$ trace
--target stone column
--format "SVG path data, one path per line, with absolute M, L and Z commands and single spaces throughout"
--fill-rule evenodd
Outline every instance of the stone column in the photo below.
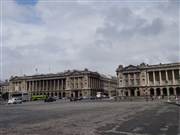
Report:
M 172 70 L 172 77 L 173 85 L 176 84 L 175 79 L 174 70 Z
M 136 76 L 137 75 L 133 74 L 134 84 L 135 87 L 136 85 Z
M 35 90 L 36 94 L 38 90 L 38 85 L 36 80 L 35 82 Z
M 134 93 L 136 97 L 137 95 L 137 89 L 134 89 Z
M 128 95 L 131 96 L 131 92 L 132 91 L 128 90 Z
M 154 70 L 153 73 L 153 85 L 156 85 L 155 72 Z
M 34 81 L 34 92 L 37 93 L 37 81 Z
M 176 88 L 173 88 L 174 94 L 175 95 L 177 95 L 176 90 Z
M 88 85 L 89 85 L 88 87 L 90 90 L 91 86 L 91 77 L 89 75 L 88 81 Z M 89 90 L 87 91 L 88 95 L 88 97 L 90 93 Z
M 28 91 L 29 87 L 29 82 L 26 81 L 25 84 L 25 90 Z
M 33 88 L 32 86 L 32 91 L 35 92 L 35 81 L 33 81 L 32 84 Z
M 89 88 L 91 88 L 91 77 L 89 77 Z
M 93 78 L 94 86 L 93 84 L 94 88 L 95 90 L 96 88 L 96 80 L 97 79 Z
M 73 82 L 74 86 L 73 89 L 76 89 L 76 80 L 77 79 L 73 78 Z
M 40 81 L 37 81 L 37 91 L 40 92 Z
M 149 83 L 149 72 L 147 72 L 147 86 L 151 85 Z
M 60 88 L 59 87 L 59 80 L 60 82 L 59 78 L 57 81 L 58 81 L 57 84 L 58 86 L 57 87 L 58 92 Z M 59 95 L 59 94 L 58 93 L 58 95 Z
M 31 87 L 30 90 L 32 94 L 33 88 L 33 81 L 31 81 Z
M 93 84 L 95 90 L 95 78 L 93 78 Z
M 77 86 L 79 90 L 80 88 L 80 78 L 78 76 L 77 81 L 78 82 L 77 85 L 79 86 Z
M 46 80 L 46 91 L 50 92 L 49 91 L 49 80 Z
M 54 78 L 54 84 L 53 91 L 56 91 L 56 80 Z
M 169 88 L 167 86 L 167 96 L 171 95 L 170 94 Z
M 63 85 L 63 78 L 61 81 L 62 90 L 64 86 Z
M 162 84 L 162 80 L 161 71 L 159 71 L 159 80 L 161 86 Z
M 169 78 L 168 80 L 168 74 L 166 69 L 165 73 L 166 75 L 166 79 L 168 82 Z
M 154 95 L 157 96 L 157 93 L 155 88 L 154 91 Z
M 43 84 L 43 88 L 42 86 L 43 93 L 45 90 L 45 80 L 43 80 L 42 82 Z
M 41 83 L 41 79 L 39 82 L 39 90 L 42 91 Z
M 163 93 L 163 89 L 160 89 L 160 94 L 161 96 L 165 93 Z
M 93 77 L 91 77 L 91 88 L 93 89 L 94 88 L 93 81 Z
M 52 80 L 50 80 L 50 88 L 49 88 L 52 93 Z
M 128 86 L 132 85 L 129 83 L 131 83 L 130 80 L 130 74 L 128 74 Z

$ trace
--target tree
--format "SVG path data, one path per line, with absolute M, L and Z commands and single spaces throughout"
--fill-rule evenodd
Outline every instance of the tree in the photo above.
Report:
M 5 100 L 8 100 L 9 93 L 7 92 L 2 94 L 2 98 Z

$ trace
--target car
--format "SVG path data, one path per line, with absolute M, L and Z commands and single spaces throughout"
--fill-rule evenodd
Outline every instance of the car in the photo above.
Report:
M 88 96 L 84 96 L 83 99 L 88 99 Z
M 89 99 L 91 100 L 95 100 L 97 98 L 94 96 L 90 96 Z
M 71 96 L 70 101 L 77 101 L 77 98 L 76 97 L 72 97 Z
M 66 97 L 62 97 L 62 101 L 63 100 L 69 99 Z
M 77 97 L 77 100 L 82 100 L 84 98 L 80 97 Z
M 53 99 L 58 100 L 59 100 L 59 97 L 58 96 L 54 96 Z
M 48 97 L 46 98 L 45 98 L 44 102 L 52 102 L 57 100 L 52 97 Z
M 21 104 L 22 102 L 22 100 L 17 98 L 13 98 L 8 100 L 8 104 L 17 104 L 17 103 Z

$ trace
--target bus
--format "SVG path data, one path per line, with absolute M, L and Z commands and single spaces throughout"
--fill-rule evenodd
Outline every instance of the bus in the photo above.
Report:
M 30 100 L 28 92 L 14 92 L 16 93 L 12 93 L 11 97 L 13 98 L 17 98 L 20 99 L 25 102 L 25 101 L 29 101 Z

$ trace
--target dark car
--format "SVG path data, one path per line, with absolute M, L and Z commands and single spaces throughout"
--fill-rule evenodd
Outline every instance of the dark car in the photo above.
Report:
M 80 97 L 77 97 L 77 100 L 82 100 L 84 98 Z
M 45 98 L 44 102 L 52 102 L 57 100 L 52 97 L 48 97 L 46 98 Z
M 71 96 L 70 101 L 77 101 L 77 98 L 76 97 L 72 97 Z
M 90 96 L 89 99 L 91 100 L 95 100 L 97 98 L 94 96 Z

